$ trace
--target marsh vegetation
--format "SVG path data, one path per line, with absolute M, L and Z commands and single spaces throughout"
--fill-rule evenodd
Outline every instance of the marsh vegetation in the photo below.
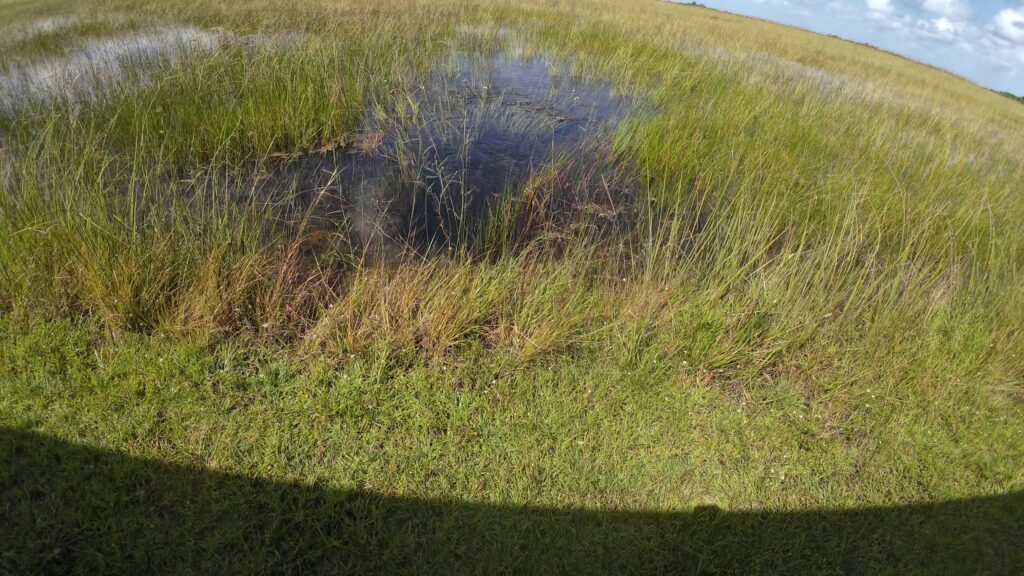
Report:
M 642 0 L 492 3 L 436 0 L 368 2 L 11 2 L 0 4 L 0 348 L 0 422 L 129 454 L 280 481 L 411 497 L 536 506 L 678 511 L 700 506 L 769 511 L 922 503 L 1013 492 L 1024 482 L 1024 160 L 1024 106 L 948 74 L 854 44 L 696 7 Z M 1009 571 L 1013 557 L 985 556 L 994 573 Z

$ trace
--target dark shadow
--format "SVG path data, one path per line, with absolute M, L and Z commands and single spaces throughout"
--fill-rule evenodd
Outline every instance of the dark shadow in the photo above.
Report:
M 450 501 L 428 501 L 267 481 L 129 457 L 20 430 L 0 429 L 0 574 L 331 573 L 516 573 L 643 573 L 672 574 L 767 573 L 1019 574 L 1024 566 L 1024 493 L 932 504 L 854 510 L 763 513 L 698 510 L 692 513 L 610 512 L 473 504 Z

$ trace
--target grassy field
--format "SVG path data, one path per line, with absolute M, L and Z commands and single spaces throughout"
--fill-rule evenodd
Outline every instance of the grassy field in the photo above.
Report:
M 710 10 L 649 0 L 140 2 L 0 1 L 0 453 L 0 573 L 399 573 L 1020 573 L 1024 551 L 1024 105 L 945 73 L 872 48 Z M 471 183 L 503 174 L 496 157 L 521 168 L 516 154 L 530 154 L 529 169 L 500 183 L 496 201 L 482 206 Z M 615 112 L 582 120 L 578 103 L 597 102 Z

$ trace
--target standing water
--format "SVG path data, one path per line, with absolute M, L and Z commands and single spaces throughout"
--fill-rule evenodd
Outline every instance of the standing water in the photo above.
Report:
M 460 57 L 449 60 L 422 86 L 398 96 L 388 110 L 369 111 L 352 145 L 302 160 L 298 168 L 300 187 L 322 199 L 325 191 L 340 199 L 352 238 L 369 252 L 385 258 L 410 249 L 421 254 L 442 252 L 475 241 L 499 224 L 521 236 L 540 217 L 537 211 L 563 215 L 583 207 L 607 220 L 617 218 L 630 201 L 630 185 L 612 160 L 611 132 L 630 110 L 630 102 L 605 84 L 584 81 L 570 73 L 568 66 L 554 66 L 541 59 L 506 54 L 483 60 Z M 289 175 L 297 176 L 293 163 Z

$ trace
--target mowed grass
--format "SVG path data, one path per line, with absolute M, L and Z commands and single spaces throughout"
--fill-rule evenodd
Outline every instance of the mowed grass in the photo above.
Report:
M 1024 479 L 1024 160 L 1024 106 L 945 73 L 870 48 L 708 10 L 645 0 L 492 3 L 428 0 L 413 2 L 1 2 L 3 75 L 66 58 L 87 43 L 176 28 L 202 40 L 187 49 L 124 65 L 118 77 L 90 84 L 88 72 L 35 99 L 0 81 L 0 421 L 6 430 L 1 517 L 16 548 L 0 564 L 13 572 L 373 570 L 783 572 L 1012 572 L 1019 567 Z M 632 197 L 609 202 L 630 214 L 627 228 L 611 234 L 550 201 L 576 174 L 558 163 L 537 172 L 474 244 L 455 244 L 445 256 L 405 253 L 398 263 L 368 259 L 347 229 L 351 214 L 323 211 L 299 185 L 268 189 L 252 184 L 282 162 L 356 142 L 366 115 L 416 116 L 415 92 L 442 58 L 513 50 L 569 65 L 579 77 L 606 82 L 639 104 L 602 144 L 630 178 Z M 137 537 L 139 527 L 166 520 L 193 489 L 196 501 L 235 510 L 225 516 L 192 514 L 164 540 Z M 136 490 L 165 490 L 153 520 L 134 503 L 122 517 L 96 511 Z M 269 540 L 228 562 L 210 561 L 247 535 Z M 292 530 L 260 523 L 260 509 L 283 515 L 293 502 Z M 968 501 L 935 515 L 898 507 Z M 160 552 L 177 541 L 189 552 L 176 560 Z M 448 554 L 446 562 L 417 550 L 417 542 Z M 582 554 L 565 532 L 583 534 L 581 547 L 605 553 Z M 78 481 L 90 487 L 80 503 L 71 498 Z M 894 512 L 838 513 L 868 507 Z

